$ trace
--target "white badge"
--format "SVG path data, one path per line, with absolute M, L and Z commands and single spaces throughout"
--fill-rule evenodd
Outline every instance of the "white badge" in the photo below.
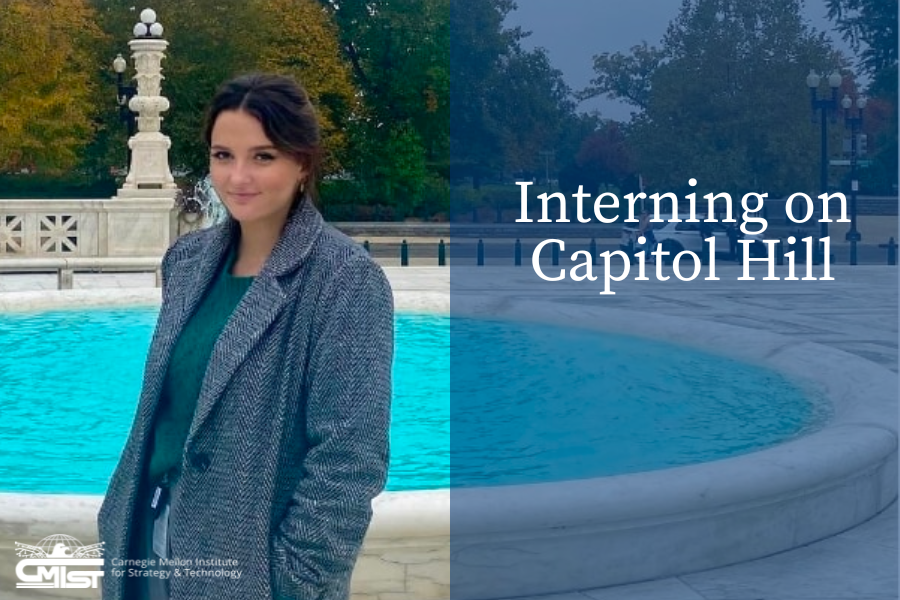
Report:
M 169 505 L 167 502 L 154 521 L 153 528 L 153 534 L 152 545 L 153 551 L 159 558 L 168 559 L 168 529 Z

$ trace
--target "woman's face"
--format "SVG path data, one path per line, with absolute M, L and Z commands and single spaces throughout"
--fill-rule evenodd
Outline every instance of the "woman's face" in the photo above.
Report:
M 280 230 L 293 202 L 296 190 L 305 175 L 304 167 L 295 158 L 276 148 L 266 135 L 260 122 L 254 117 L 243 111 L 223 111 L 217 116 L 211 134 L 210 174 L 213 186 L 233 218 L 242 224 L 268 224 Z

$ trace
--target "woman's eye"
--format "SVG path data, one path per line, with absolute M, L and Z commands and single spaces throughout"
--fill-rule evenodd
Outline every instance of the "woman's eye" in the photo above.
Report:
M 217 160 L 223 160 L 227 159 L 230 155 L 226 152 L 220 151 L 212 153 L 212 158 L 216 159 Z
M 257 155 L 257 158 L 262 161 L 267 162 L 275 159 L 275 156 L 271 154 L 267 153 L 262 153 Z

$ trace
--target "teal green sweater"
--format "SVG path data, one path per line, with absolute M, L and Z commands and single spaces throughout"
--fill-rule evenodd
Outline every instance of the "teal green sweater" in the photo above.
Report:
M 198 307 L 186 324 L 174 347 L 164 383 L 152 436 L 148 473 L 149 484 L 154 487 L 171 468 L 180 471 L 183 451 L 195 410 L 203 379 L 215 343 L 230 316 L 253 281 L 254 277 L 234 277 L 230 272 L 237 255 L 233 249 L 224 263 L 222 269 Z

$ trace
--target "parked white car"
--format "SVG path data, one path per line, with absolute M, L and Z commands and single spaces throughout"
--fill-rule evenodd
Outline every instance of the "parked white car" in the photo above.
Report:
M 687 216 L 681 216 L 682 222 L 674 223 L 668 221 L 661 223 L 651 223 L 656 243 L 662 246 L 662 250 L 670 253 L 663 259 L 670 263 L 678 253 L 687 250 L 699 255 L 708 248 L 708 244 L 700 233 L 700 224 L 708 225 L 716 239 L 715 246 L 717 255 L 722 254 L 730 256 L 730 248 L 728 234 L 728 226 L 737 224 L 686 222 Z M 637 245 L 638 233 L 638 224 L 627 223 L 623 227 L 619 248 L 631 256 L 642 249 Z M 763 257 L 767 255 L 767 248 L 763 241 L 764 237 L 760 234 L 745 234 L 737 229 L 737 239 L 753 240 L 750 250 L 751 257 Z M 736 260 L 743 255 L 743 246 L 738 243 Z

